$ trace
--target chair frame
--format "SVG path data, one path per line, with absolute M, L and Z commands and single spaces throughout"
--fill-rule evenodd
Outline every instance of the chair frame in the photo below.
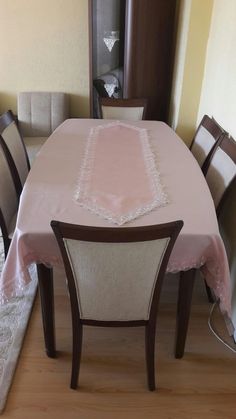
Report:
M 22 191 L 23 186 L 20 179 L 20 175 L 19 174 L 13 157 L 3 137 L 2 136 L 3 131 L 12 123 L 14 122 L 16 124 L 19 134 L 22 145 L 25 155 L 28 170 L 30 170 L 30 165 L 28 156 L 24 142 L 21 134 L 19 130 L 16 117 L 13 114 L 11 110 L 9 110 L 2 115 L 1 114 L 0 121 L 0 143 L 2 147 L 9 166 L 11 174 L 13 178 L 13 182 L 14 182 L 18 197 L 19 198 Z
M 218 147 L 222 149 L 234 162 L 236 165 L 236 143 L 232 137 L 226 132 L 222 135 L 221 135 L 215 146 L 214 146 L 205 166 L 205 176 L 206 176 L 215 152 L 217 151 Z M 234 176 L 227 188 L 225 190 L 216 208 L 217 219 L 219 219 L 222 209 L 226 200 L 232 189 L 236 187 L 236 176 Z M 205 280 L 205 285 L 209 303 L 215 303 L 215 298 L 212 293 L 211 288 L 207 284 Z M 214 119 L 214 121 L 221 130 L 223 130 L 223 128 L 219 126 L 219 125 Z
M 120 99 L 105 97 L 99 97 L 99 101 L 100 111 L 101 116 L 103 119 L 103 115 L 102 106 L 117 107 L 143 107 L 142 121 L 146 119 L 147 109 L 148 102 L 146 98 L 132 98 L 128 99 L 124 98 L 125 99 Z
M 205 114 L 202 119 L 193 138 L 192 142 L 190 146 L 190 150 L 191 150 L 195 142 L 195 140 L 198 134 L 201 127 L 204 127 L 215 139 L 215 144 L 213 145 L 205 159 L 201 168 L 204 175 L 205 175 L 210 163 L 211 157 L 218 145 L 222 138 L 226 133 L 226 132 L 217 122 L 213 117 L 211 118 L 207 115 Z
M 213 136 L 215 140 L 215 144 L 212 147 L 209 152 L 206 156 L 202 166 L 201 169 L 205 177 L 209 167 L 211 159 L 214 153 L 226 132 L 218 123 L 212 116 L 212 118 L 205 114 L 202 119 L 196 131 L 190 146 L 190 152 L 195 144 L 195 140 L 198 134 L 201 127 L 203 127 Z M 215 300 L 213 296 L 210 288 L 207 284 L 205 280 L 204 281 L 207 295 L 209 303 L 213 303 Z
M 78 380 L 80 365 L 82 343 L 83 325 L 118 327 L 122 326 L 126 327 L 145 326 L 145 337 L 146 359 L 148 386 L 150 391 L 155 390 L 155 370 L 154 363 L 156 322 L 158 305 L 163 279 L 165 274 L 168 261 L 174 244 L 183 225 L 183 221 L 177 221 L 165 224 L 152 226 L 119 228 L 95 227 L 84 226 L 65 223 L 57 221 L 51 221 L 51 226 L 53 230 L 60 248 L 65 267 L 68 283 L 72 316 L 73 342 L 72 368 L 71 379 L 71 388 L 76 390 Z M 79 309 L 74 277 L 64 243 L 63 238 L 92 242 L 115 243 L 120 243 L 135 242 L 159 239 L 170 237 L 158 274 L 152 298 L 150 312 L 148 320 L 116 321 L 102 321 L 87 319 L 81 319 Z

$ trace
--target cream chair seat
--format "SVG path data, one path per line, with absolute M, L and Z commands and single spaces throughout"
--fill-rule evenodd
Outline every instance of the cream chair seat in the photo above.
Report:
M 46 141 L 48 137 L 24 137 L 24 141 L 27 151 L 28 156 L 29 158 L 31 167 L 36 157 L 40 150 L 40 149 Z
M 51 134 L 63 121 L 69 117 L 69 112 L 68 95 L 60 92 L 20 92 L 18 95 L 18 102 L 17 107 L 19 127 L 24 139 L 31 164 L 34 160 L 40 148 Z

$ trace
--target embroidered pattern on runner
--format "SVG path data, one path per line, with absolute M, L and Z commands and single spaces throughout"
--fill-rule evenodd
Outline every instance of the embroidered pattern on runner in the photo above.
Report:
M 163 189 L 160 178 L 160 174 L 157 170 L 154 156 L 150 146 L 147 130 L 138 127 L 117 121 L 105 125 L 101 125 L 91 130 L 88 140 L 82 164 L 78 183 L 75 194 L 75 199 L 80 205 L 115 224 L 121 225 L 142 215 L 156 208 L 167 204 L 168 200 L 167 196 Z

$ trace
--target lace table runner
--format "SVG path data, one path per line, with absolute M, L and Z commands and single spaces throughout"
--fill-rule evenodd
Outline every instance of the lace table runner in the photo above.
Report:
M 168 200 L 160 180 L 160 175 L 156 167 L 154 156 L 151 150 L 148 137 L 147 130 L 117 121 L 106 125 L 99 126 L 91 130 L 88 141 L 82 165 L 75 196 L 76 201 L 82 206 L 116 224 L 121 225 L 146 213 L 160 206 L 167 204 Z

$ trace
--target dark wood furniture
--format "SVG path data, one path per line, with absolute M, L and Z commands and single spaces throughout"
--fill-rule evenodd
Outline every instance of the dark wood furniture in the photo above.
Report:
M 168 118 L 174 56 L 175 21 L 177 13 L 177 0 L 90 0 L 89 14 L 90 32 L 90 97 L 91 117 L 96 116 L 96 95 L 109 96 L 104 88 L 109 76 L 116 80 L 116 91 L 113 97 L 136 98 L 144 97 L 148 99 L 148 103 L 146 119 L 153 120 L 161 120 L 167 122 Z M 101 39 L 105 30 L 119 32 L 119 38 L 110 53 L 105 44 Z M 119 16 L 114 18 L 115 13 Z
M 170 254 L 183 224 L 182 220 L 165 224 L 141 227 L 122 228 L 96 227 L 83 226 L 53 221 L 51 225 L 59 245 L 63 259 L 68 283 L 72 316 L 73 344 L 71 388 L 76 389 L 78 379 L 81 354 L 83 325 L 106 326 L 117 327 L 126 326 L 145 326 L 146 357 L 148 384 L 149 390 L 155 390 L 155 334 L 158 304 L 163 280 Z M 143 276 L 139 274 L 140 264 L 151 265 L 151 269 L 145 270 L 145 286 L 148 290 L 147 297 L 142 291 Z M 110 249 L 112 248 L 112 258 L 107 257 L 108 248 L 101 247 L 101 243 L 108 244 Z M 122 295 L 123 288 L 132 292 L 132 297 Z M 142 245 L 148 241 L 154 249 L 150 251 Z M 96 243 L 96 249 L 91 250 L 91 243 Z M 94 298 L 94 303 L 91 309 L 90 302 Z M 121 254 L 121 244 L 123 244 L 123 253 Z M 135 283 L 130 279 L 135 276 Z M 89 244 L 87 251 L 85 241 Z M 114 265 L 114 259 L 119 261 Z M 105 311 L 101 306 L 106 305 Z M 107 305 L 104 300 L 110 301 Z M 138 245 L 143 247 L 137 249 Z M 97 294 L 96 289 L 100 290 Z
M 147 99 L 140 98 L 136 99 L 122 99 L 106 98 L 102 98 L 102 96 L 99 100 L 100 107 L 101 113 L 101 117 L 104 118 L 104 108 L 106 108 L 106 118 L 111 119 L 113 118 L 108 118 L 109 114 L 109 108 L 113 108 L 111 109 L 111 114 L 113 114 L 112 110 L 112 109 L 116 108 L 135 108 L 139 111 L 138 112 L 134 109 L 134 113 L 133 117 L 135 118 L 134 120 L 140 119 L 144 120 L 146 119 L 147 105 Z M 125 109 L 122 110 L 123 115 L 122 119 L 127 119 L 125 113 L 126 115 Z M 137 118 L 137 114 L 140 114 L 141 118 Z M 120 119 L 122 118 L 117 118 Z

